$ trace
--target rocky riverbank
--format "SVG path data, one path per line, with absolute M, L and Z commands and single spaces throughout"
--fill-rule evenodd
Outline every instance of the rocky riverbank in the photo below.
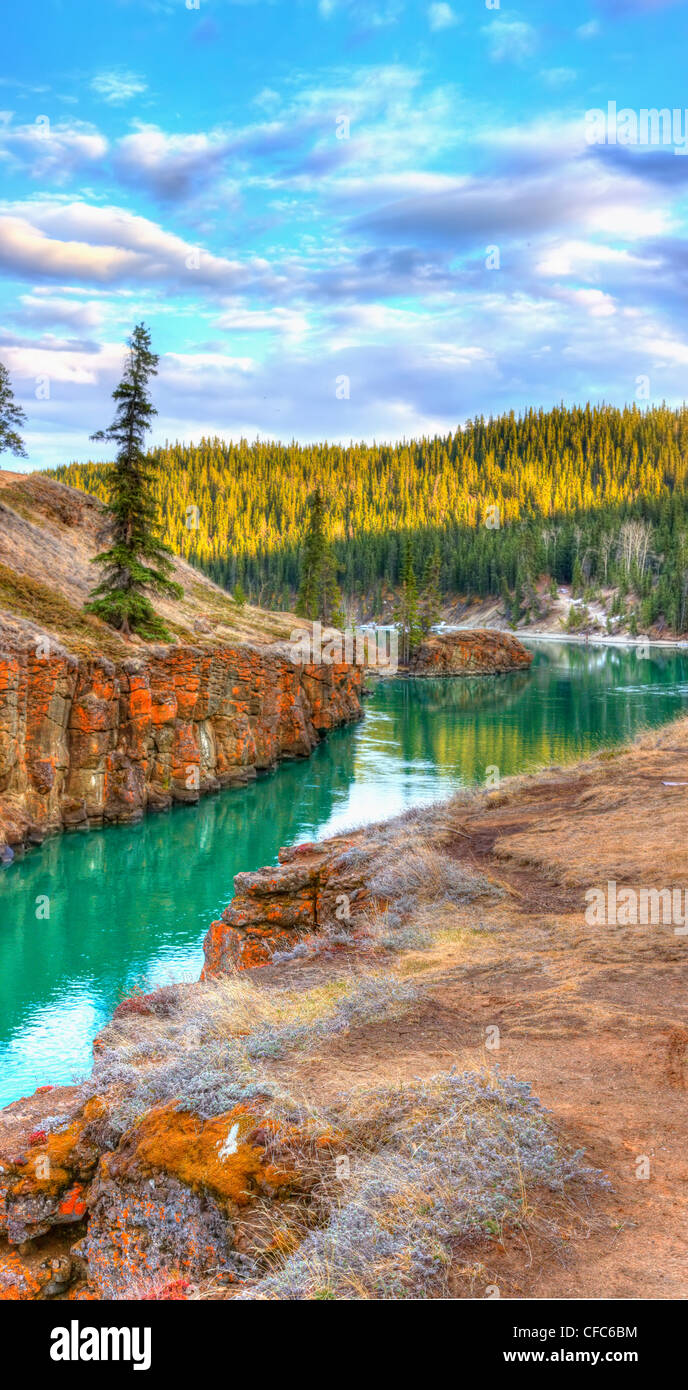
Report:
M 127 998 L 95 1041 L 93 1073 L 79 1086 L 44 1088 L 0 1112 L 0 1298 L 392 1298 L 485 1296 L 496 1284 L 502 1297 L 618 1297 L 680 1297 L 686 1292 L 680 1254 L 685 1219 L 683 1145 L 687 1047 L 684 933 L 671 921 L 589 921 L 589 888 L 684 885 L 688 809 L 684 792 L 688 720 L 644 736 L 631 749 L 602 753 L 576 766 L 504 782 L 497 791 L 463 791 L 449 802 L 319 843 L 283 850 L 278 866 L 236 876 L 234 901 L 207 937 L 205 979 Z M 638 1183 L 634 1155 L 652 1152 L 651 1180 Z
M 411 658 L 409 668 L 413 675 L 431 677 L 436 676 L 493 675 L 529 668 L 534 657 L 518 639 L 508 633 L 479 628 L 471 630 L 432 634 L 425 638 Z
M 361 667 L 345 664 L 306 665 L 293 662 L 285 644 L 263 645 L 237 644 L 206 648 L 179 646 L 159 648 L 120 663 L 29 646 L 0 654 L 0 846 L 18 847 L 65 828 L 84 828 L 137 819 L 148 810 L 167 808 L 174 801 L 194 802 L 203 794 L 246 779 L 286 757 L 306 757 L 329 730 L 361 716 Z
M 0 471 L 0 858 L 62 829 L 78 829 L 137 819 L 148 810 L 161 809 L 248 778 L 284 758 L 307 756 L 326 732 L 361 715 L 361 666 L 299 657 L 293 645 L 294 630 L 309 640 L 312 625 L 287 613 L 275 613 L 237 602 L 182 559 L 173 557 L 174 577 L 184 591 L 181 600 L 160 599 L 159 610 L 176 641 L 157 647 L 132 636 L 129 640 L 84 611 L 84 604 L 99 576 L 92 557 L 102 548 L 104 515 L 96 499 L 36 474 L 24 475 Z

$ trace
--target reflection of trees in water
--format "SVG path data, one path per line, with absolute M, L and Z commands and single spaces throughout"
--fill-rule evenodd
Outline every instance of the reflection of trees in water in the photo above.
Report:
M 486 767 L 497 766 L 502 776 L 581 755 L 606 743 L 617 743 L 630 737 L 647 723 L 656 724 L 680 711 L 675 682 L 688 679 L 688 660 L 675 652 L 652 652 L 649 658 L 639 657 L 636 651 L 569 644 L 550 644 L 537 652 L 531 670 L 502 676 L 400 680 L 382 685 L 374 704 L 388 716 L 384 736 L 396 746 L 401 760 L 432 764 L 439 772 L 464 782 L 483 781 Z
M 502 709 L 507 708 L 527 686 L 530 673 L 520 671 L 496 676 L 429 677 L 409 678 L 398 684 L 403 687 L 402 698 L 405 705 L 415 710 L 420 709 L 425 713 L 447 713 L 453 710 L 464 710 L 469 708 L 477 713 L 484 709 L 497 706 Z
M 354 775 L 354 731 L 339 731 L 317 749 L 311 760 L 291 762 L 247 785 L 202 799 L 196 806 L 179 806 L 166 813 L 154 813 L 139 823 L 54 838 L 1 874 L 0 886 L 0 1041 L 32 1011 L 59 998 L 66 987 L 86 988 L 108 1008 L 137 980 L 142 980 L 162 950 L 196 950 L 210 921 L 230 900 L 234 873 L 273 862 L 280 846 L 293 840 L 303 825 L 306 834 L 329 818 L 338 795 L 344 796 Z M 51 914 L 47 920 L 36 920 L 36 898 L 48 894 Z

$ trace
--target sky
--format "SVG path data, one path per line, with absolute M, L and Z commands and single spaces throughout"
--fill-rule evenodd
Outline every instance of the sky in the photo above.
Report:
M 88 436 L 113 418 L 109 395 L 121 374 L 127 337 L 138 320 L 148 323 L 160 362 L 154 442 L 207 437 L 387 441 L 453 431 L 468 418 L 565 402 L 680 403 L 688 393 L 688 81 L 686 67 L 687 0 L 450 0 L 27 0 L 5 7 L 0 62 L 0 352 L 26 416 L 27 462 L 1 456 L 4 467 L 42 467 L 109 455 Z M 642 110 L 674 112 L 669 126 L 642 124 Z M 609 103 L 638 117 L 625 117 L 615 133 Z

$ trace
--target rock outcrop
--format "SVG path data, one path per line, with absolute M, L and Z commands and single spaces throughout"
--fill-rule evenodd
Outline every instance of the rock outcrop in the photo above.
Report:
M 411 660 L 410 669 L 414 675 L 423 676 L 491 675 L 527 668 L 532 662 L 533 656 L 517 638 L 507 633 L 485 629 L 469 629 L 455 632 L 429 635 L 421 644 Z
M 81 658 L 41 645 L 0 652 L 0 848 L 39 841 L 46 833 L 138 819 L 147 809 L 164 809 L 174 801 L 196 801 L 201 794 L 247 779 L 281 759 L 307 756 L 327 731 L 361 716 L 361 668 L 346 663 L 309 665 L 292 662 L 286 645 L 235 644 L 206 648 L 175 646 L 153 649 L 132 660 L 116 664 L 105 658 Z
M 253 1222 L 264 1222 L 266 1201 L 273 1207 L 276 1227 L 285 1241 L 297 1202 L 306 1206 L 319 1172 L 313 1161 L 333 1163 L 338 1138 L 329 1131 L 309 1137 L 266 1116 L 261 1098 L 237 1104 L 225 1113 L 209 1119 L 175 1105 L 154 1105 L 117 1140 L 108 1133 L 107 1114 L 112 1098 L 94 1097 L 84 1105 L 73 1092 L 57 1089 L 50 1101 L 63 1106 L 71 1121 L 57 1132 L 29 1131 L 22 1102 L 5 1109 L 0 1137 L 0 1300 L 22 1301 L 57 1297 L 84 1298 L 183 1298 L 189 1280 L 212 1279 L 216 1293 L 224 1286 L 239 1283 L 251 1265 L 242 1252 Z M 47 1258 L 40 1238 L 50 1232 L 52 1258 Z
M 319 844 L 307 842 L 279 851 L 278 866 L 237 874 L 234 880 L 235 895 L 219 920 L 212 922 L 204 941 L 205 964 L 202 979 L 236 968 L 245 969 L 268 962 L 275 951 L 290 950 L 298 943 L 299 937 L 348 922 L 355 911 L 366 905 L 367 895 L 359 864 L 366 856 L 345 836 Z

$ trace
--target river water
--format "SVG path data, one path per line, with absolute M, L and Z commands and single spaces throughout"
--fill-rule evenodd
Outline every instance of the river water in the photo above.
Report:
M 624 742 L 643 727 L 661 724 L 684 710 L 688 702 L 688 652 L 651 647 L 649 658 L 630 649 L 551 643 L 533 644 L 535 659 L 531 671 L 494 678 L 382 681 L 366 701 L 364 721 L 332 734 L 308 760 L 284 764 L 255 783 L 150 817 L 138 824 L 57 837 L 0 872 L 0 1105 L 33 1091 L 37 1085 L 67 1082 L 89 1070 L 92 1039 L 119 1001 L 136 988 L 148 989 L 172 980 L 197 978 L 203 962 L 202 940 L 208 925 L 230 900 L 234 873 L 274 862 L 279 847 L 388 817 L 409 807 L 446 798 L 456 787 L 484 780 L 490 767 L 504 776 L 578 758 L 593 748 Z

